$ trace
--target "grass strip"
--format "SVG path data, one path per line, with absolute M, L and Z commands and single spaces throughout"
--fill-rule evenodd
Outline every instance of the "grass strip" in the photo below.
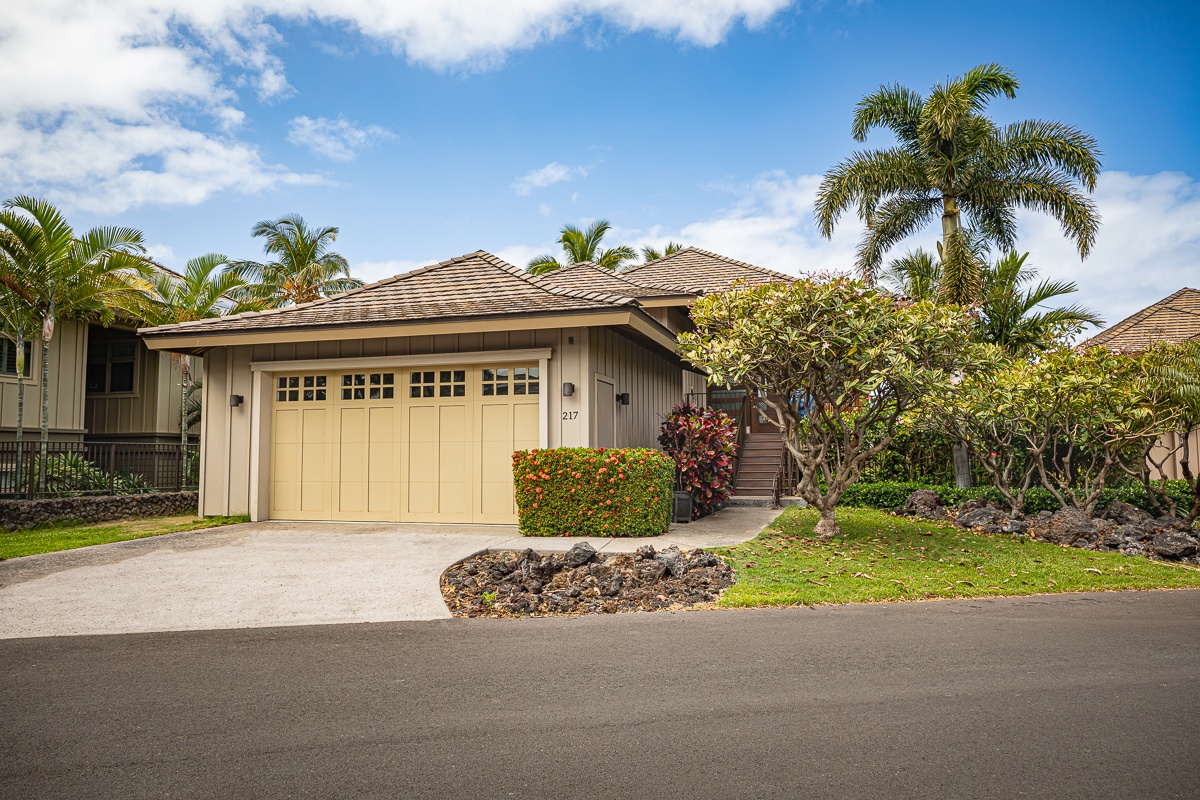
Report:
M 727 607 L 834 604 L 1095 591 L 1200 588 L 1200 570 L 1190 566 L 1037 542 L 1004 534 L 991 535 L 968 532 L 949 523 L 909 519 L 870 509 L 838 508 L 837 515 L 843 536 L 827 542 L 818 541 L 813 532 L 818 516 L 811 508 L 789 508 L 764 532 L 746 544 L 713 550 L 736 569 L 738 582 L 724 593 L 718 604 Z
M 0 532 L 0 560 L 101 544 L 142 538 L 178 532 L 216 527 L 229 524 L 249 521 L 249 516 L 217 517 L 202 518 L 188 514 L 184 515 L 130 519 L 99 523 L 81 524 L 62 523 L 8 532 Z

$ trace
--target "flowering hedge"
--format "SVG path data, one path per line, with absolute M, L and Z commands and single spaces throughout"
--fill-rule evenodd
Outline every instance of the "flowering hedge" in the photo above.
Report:
M 531 536 L 652 536 L 666 533 L 670 526 L 674 464 L 668 457 L 651 449 L 615 449 L 558 448 L 520 451 L 513 454 L 514 481 L 521 534 Z
M 674 460 L 677 471 L 677 487 L 693 497 L 693 520 L 715 513 L 731 496 L 737 433 L 736 420 L 723 412 L 709 408 L 700 408 L 693 403 L 674 406 L 662 424 L 658 441 L 666 453 Z

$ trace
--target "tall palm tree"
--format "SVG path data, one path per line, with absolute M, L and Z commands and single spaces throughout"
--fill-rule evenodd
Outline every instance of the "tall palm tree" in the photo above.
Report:
M 601 219 L 594 222 L 584 231 L 573 225 L 564 225 L 561 231 L 559 240 L 566 258 L 566 264 L 561 263 L 553 256 L 548 254 L 539 256 L 529 262 L 527 269 L 532 275 L 540 275 L 559 269 L 565 265 L 588 261 L 604 268 L 616 271 L 626 262 L 636 257 L 635 251 L 630 247 L 623 245 L 605 249 L 600 248 L 605 235 L 612 227 L 608 221 Z
M 258 308 L 253 302 L 234 302 L 230 297 L 247 286 L 242 276 L 230 268 L 230 261 L 222 254 L 207 254 L 188 260 L 182 278 L 172 275 L 163 270 L 157 271 L 149 281 L 153 292 L 142 317 L 152 326 L 200 320 Z M 181 444 L 187 445 L 189 381 L 190 358 L 181 354 Z
M 0 282 L 10 289 L 16 286 L 28 297 L 41 324 L 41 460 L 40 479 L 44 484 L 49 426 L 49 377 L 50 347 L 57 322 L 68 319 L 93 319 L 105 325 L 112 323 L 118 315 L 137 316 L 145 301 L 143 292 L 147 270 L 143 256 L 145 251 L 143 234 L 136 229 L 121 227 L 96 227 L 77 237 L 59 210 L 46 201 L 27 196 L 19 196 L 5 201 L 0 211 L 0 228 L 7 233 L 0 237 L 0 248 L 7 258 L 0 265 L 5 272 Z
M 0 336 L 9 340 L 15 348 L 15 367 L 17 383 L 17 412 L 16 427 L 17 475 L 21 474 L 22 447 L 24 430 L 24 402 L 26 366 L 26 347 L 39 322 L 31 296 L 21 287 L 15 290 L 4 284 L 0 284 Z M 13 270 L 4 251 L 0 248 L 0 274 L 11 275 Z M 0 232 L 0 236 L 5 236 L 8 232 Z
M 264 253 L 274 259 L 265 263 L 249 261 L 234 262 L 229 270 L 243 280 L 245 287 L 236 291 L 236 299 L 257 303 L 265 308 L 276 308 L 312 301 L 361 287 L 363 282 L 351 277 L 348 263 L 344 257 L 330 249 L 338 235 L 338 227 L 310 228 L 300 215 L 290 214 L 275 220 L 260 221 L 253 229 L 252 236 L 265 239 Z
M 1004 251 L 1015 249 L 1017 208 L 1046 212 L 1057 219 L 1065 235 L 1073 240 L 1081 257 L 1088 256 L 1101 221 L 1090 198 L 1100 169 L 1096 140 L 1077 129 L 1055 121 L 1027 120 L 1000 127 L 983 115 L 990 100 L 1002 95 L 1013 99 L 1019 84 L 1011 71 L 997 64 L 985 64 L 935 87 L 927 98 L 901 85 L 883 86 L 863 98 L 855 109 L 852 134 L 861 143 L 873 128 L 885 127 L 899 142 L 889 149 L 860 151 L 827 172 L 819 189 L 815 210 L 821 233 L 828 238 L 841 215 L 853 204 L 867 229 L 858 247 L 857 267 L 864 281 L 873 282 L 887 252 L 900 241 L 928 226 L 940 213 L 942 226 L 943 271 L 940 300 L 965 304 L 976 301 L 982 285 L 979 264 L 968 258 L 962 217 L 988 241 Z
M 663 257 L 671 255 L 676 252 L 685 249 L 684 245 L 670 240 L 662 252 L 650 246 L 644 246 L 642 249 L 642 255 L 645 262 L 656 260 Z

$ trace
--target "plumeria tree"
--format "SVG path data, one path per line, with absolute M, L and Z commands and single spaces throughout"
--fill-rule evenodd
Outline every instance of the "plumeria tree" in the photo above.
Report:
M 701 297 L 691 309 L 696 331 L 679 336 L 683 356 L 706 371 L 713 383 L 750 385 L 765 390 L 765 408 L 802 471 L 797 493 L 820 512 L 817 534 L 828 539 L 839 532 L 834 509 L 845 489 L 859 478 L 865 462 L 892 442 L 900 416 L 919 407 L 927 396 L 950 383 L 977 358 L 971 336 L 974 320 L 960 308 L 896 300 L 893 296 L 840 276 L 822 281 L 810 279 L 752 287 L 741 284 L 730 291 Z
M 1147 380 L 1146 401 L 1164 422 L 1162 438 L 1145 441 L 1142 480 L 1152 503 L 1159 512 L 1179 516 L 1192 525 L 1200 515 L 1200 479 L 1198 479 L 1193 442 L 1200 430 L 1200 340 L 1173 344 L 1164 343 L 1152 345 L 1143 355 Z M 1179 465 L 1181 477 L 1191 492 L 1190 507 L 1179 507 L 1166 490 L 1167 464 L 1172 461 Z

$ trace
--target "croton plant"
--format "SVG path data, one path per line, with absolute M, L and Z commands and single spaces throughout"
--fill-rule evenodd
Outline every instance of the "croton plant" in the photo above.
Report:
M 658 440 L 665 453 L 676 463 L 676 491 L 686 491 L 693 499 L 693 520 L 713 513 L 727 501 L 732 491 L 736 446 L 736 421 L 724 412 L 708 408 L 701 408 L 691 402 L 681 405 L 676 405 L 664 420 Z

